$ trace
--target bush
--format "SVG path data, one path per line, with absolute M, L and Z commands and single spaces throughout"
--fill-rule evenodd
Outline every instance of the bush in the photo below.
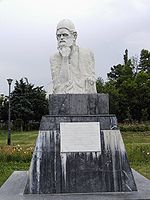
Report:
M 38 130 L 40 125 L 40 122 L 33 121 L 29 121 L 29 123 L 27 125 L 27 130 L 30 131 L 34 130 Z
M 128 132 L 132 131 L 135 132 L 139 132 L 150 131 L 150 123 L 133 123 L 129 124 L 125 123 L 127 124 L 119 124 L 119 126 L 120 130 L 124 132 Z
M 12 126 L 13 130 L 19 131 L 23 131 L 23 128 L 24 124 L 23 120 L 18 118 L 19 119 L 16 119 L 13 123 L 13 128 Z
M 23 148 L 19 145 L 15 146 L 9 146 L 1 147 L 0 150 L 0 160 L 4 162 L 11 162 L 9 161 L 18 162 L 25 162 L 27 163 L 31 161 L 33 151 L 33 147 Z
M 8 124 L 4 122 L 0 122 L 0 130 L 7 130 L 8 128 Z
M 21 132 L 25 131 L 29 131 L 38 130 L 40 125 L 40 122 L 39 121 L 35 121 L 31 120 L 30 121 L 26 123 L 21 119 L 17 118 L 19 119 L 14 120 L 11 127 L 12 127 L 12 130 L 17 131 L 21 131 Z

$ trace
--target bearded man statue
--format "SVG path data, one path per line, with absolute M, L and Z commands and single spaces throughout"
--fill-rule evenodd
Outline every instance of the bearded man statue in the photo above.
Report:
M 67 94 L 65 93 L 74 94 L 97 93 L 96 89 L 96 85 L 94 61 L 94 57 L 91 51 L 87 49 L 83 49 L 76 45 L 77 33 L 74 25 L 70 20 L 66 19 L 60 21 L 57 26 L 56 35 L 58 46 L 58 52 L 54 56 L 50 58 L 51 68 L 51 72 L 53 84 L 53 93 L 56 94 Z

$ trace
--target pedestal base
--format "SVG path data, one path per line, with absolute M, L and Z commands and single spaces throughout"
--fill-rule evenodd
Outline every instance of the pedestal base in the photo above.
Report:
M 128 162 L 126 153 L 122 138 L 119 130 L 116 130 L 116 120 L 114 116 L 108 115 L 102 116 L 64 116 L 63 117 L 57 116 L 46 116 L 42 118 L 40 130 L 32 160 L 27 184 L 26 186 L 25 193 L 33 194 L 52 193 L 80 193 L 103 192 L 128 192 L 137 190 L 133 176 Z M 60 150 L 60 142 L 61 138 L 60 131 L 60 123 L 77 122 L 93 122 L 100 122 L 100 126 L 99 135 L 101 144 L 100 147 L 100 151 L 92 152 L 70 152 L 62 153 Z
M 40 130 L 35 149 L 32 159 L 27 183 L 25 193 L 31 194 L 66 193 L 81 193 L 104 192 L 129 192 L 137 190 L 135 182 L 128 162 L 126 153 L 120 132 L 117 126 L 117 118 L 113 115 L 109 115 L 109 100 L 108 95 L 104 94 L 62 94 L 54 95 L 55 94 L 49 96 L 49 115 L 42 118 L 40 126 Z M 99 124 L 99 128 L 95 128 L 90 124 L 94 123 Z M 69 127 L 67 129 L 62 127 Z
M 115 200 L 119 199 L 142 200 L 149 200 L 150 198 L 150 180 L 147 179 L 136 171 L 132 170 L 133 174 L 134 177 L 137 184 L 138 191 L 132 192 L 108 192 L 92 193 L 80 194 L 82 193 L 75 194 L 71 193 L 67 194 L 39 194 L 37 195 L 33 194 L 27 195 L 29 194 L 23 194 L 28 176 L 26 175 L 29 174 L 25 171 L 15 171 L 0 188 L 0 199 L 3 200 L 54 200 L 92 200 Z

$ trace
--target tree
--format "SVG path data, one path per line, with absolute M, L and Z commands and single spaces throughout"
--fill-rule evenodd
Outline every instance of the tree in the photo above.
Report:
M 109 80 L 114 80 L 116 82 L 117 86 L 121 86 L 119 85 L 122 84 L 123 81 L 129 78 L 132 78 L 134 72 L 133 71 L 132 62 L 131 64 L 131 59 L 128 58 L 128 51 L 126 48 L 125 53 L 123 57 L 124 59 L 124 64 L 119 64 L 115 66 L 111 67 L 111 72 L 107 74 Z
M 131 58 L 131 62 L 134 74 L 137 74 L 139 70 L 139 59 L 138 55 L 133 56 Z
M 15 120 L 22 120 L 22 122 L 21 126 L 23 126 L 23 129 L 26 129 L 29 122 L 30 121 L 37 121 L 39 122 L 42 116 L 48 113 L 48 102 L 46 98 L 46 93 L 43 89 L 43 86 L 39 87 L 40 86 L 36 87 L 33 84 L 29 83 L 27 78 L 25 78 L 25 82 L 23 78 L 19 81 L 16 81 L 14 90 L 11 95 L 11 101 L 12 115 L 12 119 Z
M 2 120 L 2 111 L 4 99 L 2 94 L 0 97 L 0 120 Z
M 110 73 L 107 74 L 108 78 L 108 82 L 105 84 L 106 88 L 106 92 L 108 92 L 110 97 L 110 111 L 114 112 L 117 115 L 118 119 L 122 121 L 123 120 L 127 118 L 131 118 L 130 107 L 130 101 L 132 97 L 132 86 L 135 74 L 133 68 L 132 62 L 131 59 L 128 58 L 128 51 L 126 48 L 125 53 L 123 56 L 123 60 L 124 60 L 123 64 L 119 64 L 115 66 L 111 67 L 111 69 Z
M 6 122 L 8 119 L 8 97 L 7 97 L 3 95 L 1 95 L 0 98 L 0 120 L 4 122 Z
M 139 70 L 142 70 L 146 72 L 150 72 L 150 52 L 148 50 L 142 49 L 141 51 L 139 65 Z
M 96 82 L 96 88 L 98 93 L 103 93 L 104 91 L 104 87 L 105 89 L 104 84 L 104 82 L 102 78 L 100 77 L 99 76 Z
M 132 107 L 133 119 L 135 119 L 139 121 L 144 120 L 149 120 L 150 118 L 150 74 L 144 71 L 141 71 L 136 75 L 135 80 L 136 85 L 135 92 L 135 102 L 133 106 Z
M 140 56 L 140 60 L 138 60 L 138 57 L 132 57 L 132 59 L 128 59 L 128 52 L 126 49 L 123 57 L 124 59 L 124 64 L 119 64 L 115 66 L 111 67 L 111 71 L 108 74 L 108 81 L 105 83 L 103 83 L 103 90 L 107 93 L 109 93 L 110 99 L 110 111 L 116 114 L 119 120 L 122 121 L 128 119 L 129 121 L 132 120 L 136 120 L 140 121 L 145 120 L 149 120 L 150 118 L 150 52 L 147 50 L 142 49 Z

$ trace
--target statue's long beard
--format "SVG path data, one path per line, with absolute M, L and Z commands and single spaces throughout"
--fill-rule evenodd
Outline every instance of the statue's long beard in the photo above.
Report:
M 69 57 L 70 54 L 72 49 L 73 48 L 65 46 L 62 46 L 58 47 L 58 50 L 60 54 L 64 57 Z
M 74 43 L 75 42 L 71 39 L 66 40 L 68 41 L 62 42 L 58 42 L 58 48 L 57 48 L 60 54 L 64 57 L 65 57 L 69 56 L 72 50 Z

